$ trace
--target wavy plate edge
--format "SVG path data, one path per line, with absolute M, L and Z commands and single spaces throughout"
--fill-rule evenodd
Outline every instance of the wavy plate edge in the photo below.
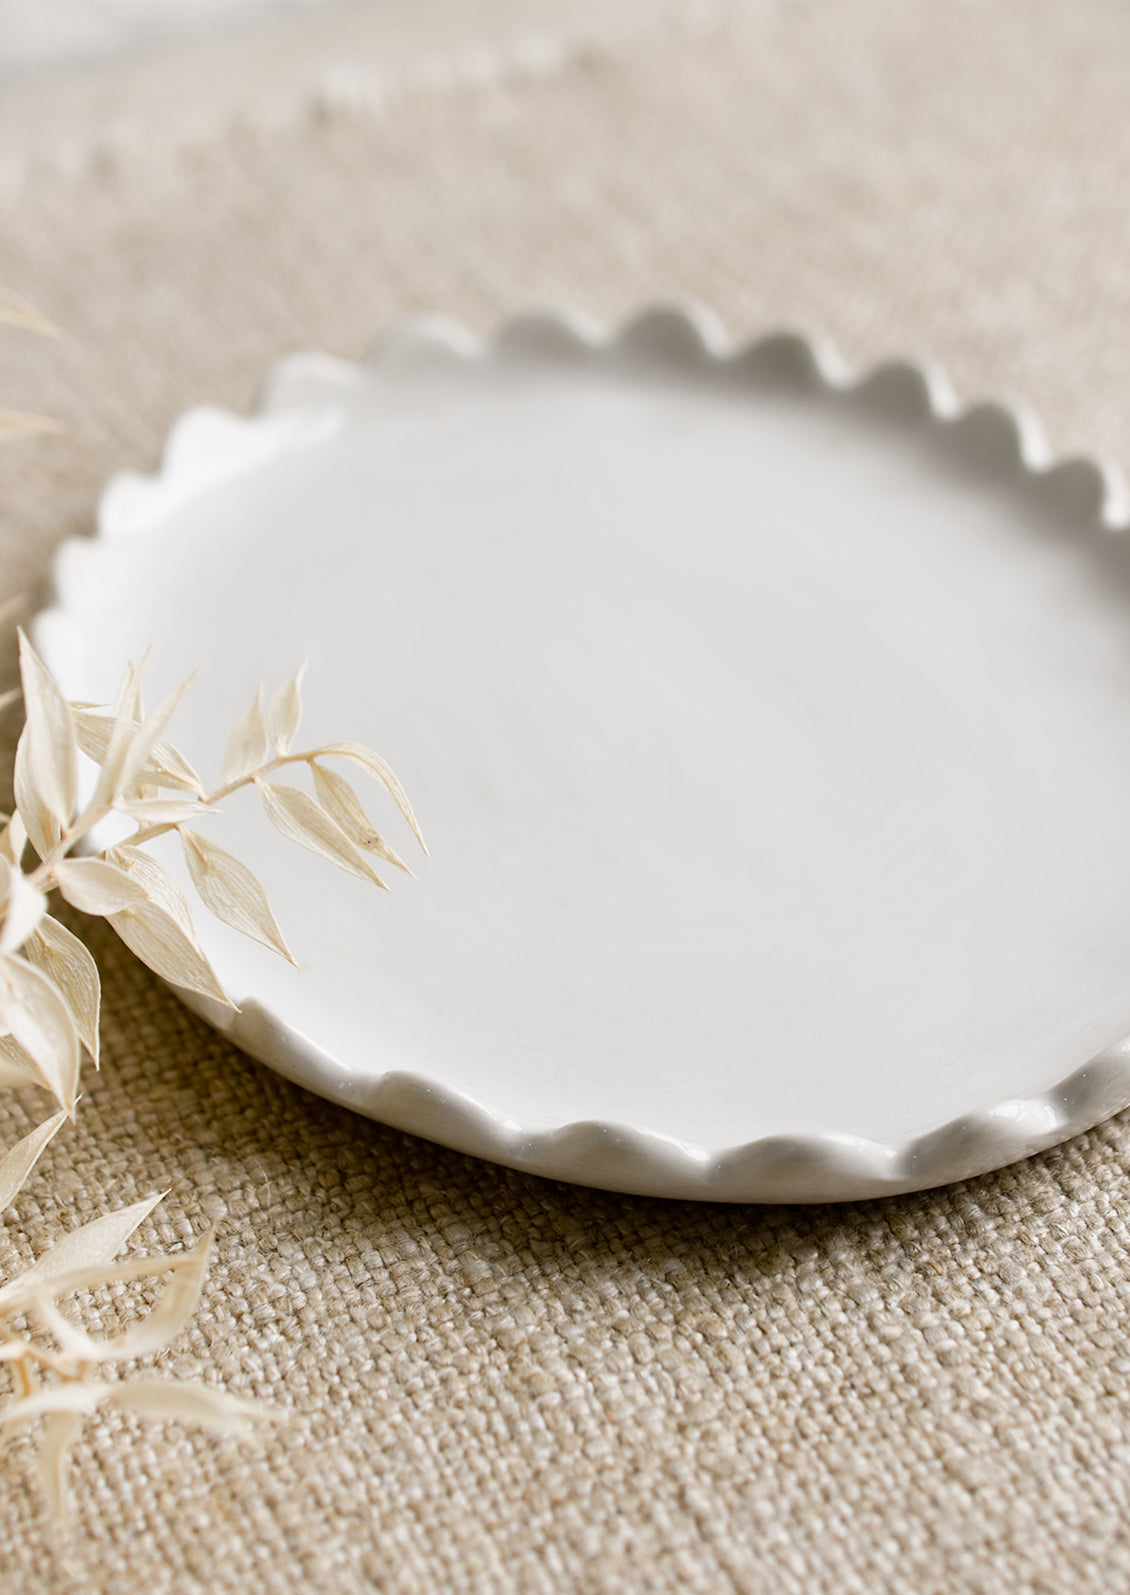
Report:
M 443 364 L 592 359 L 701 371 L 715 380 L 768 380 L 802 392 L 835 395 L 865 406 L 892 423 L 920 422 L 941 430 L 967 465 L 990 480 L 1026 482 L 1058 520 L 1071 519 L 1082 533 L 1103 536 L 1127 531 L 1130 509 L 1122 479 L 1110 466 L 1086 454 L 1054 458 L 1038 420 L 1024 407 L 997 401 L 960 402 L 944 372 L 929 362 L 899 358 L 853 372 L 828 340 L 786 328 L 737 344 L 709 311 L 694 305 L 654 306 L 614 328 L 567 309 L 514 317 L 487 339 L 439 316 L 408 319 L 379 341 L 366 360 L 351 362 L 319 354 L 289 355 L 270 369 L 250 416 L 205 406 L 190 409 L 173 425 L 154 473 L 118 472 L 100 496 L 95 535 L 64 541 L 53 558 L 51 603 L 31 622 L 35 645 L 62 681 L 82 679 L 82 633 L 67 611 L 67 594 L 103 541 L 143 533 L 148 520 L 169 504 L 269 458 L 284 437 L 309 435 L 329 409 L 353 403 L 375 374 L 409 377 Z M 577 1121 L 548 1129 L 523 1126 L 421 1072 L 392 1072 L 361 1082 L 256 1001 L 244 1000 L 237 1015 L 174 987 L 183 1001 L 245 1051 L 292 1081 L 363 1115 L 462 1152 L 542 1177 L 634 1195 L 750 1203 L 855 1201 L 923 1190 L 987 1173 L 1057 1145 L 1130 1105 L 1130 1036 L 1109 1047 L 1046 1091 L 1000 1102 L 893 1145 L 835 1133 L 767 1136 L 720 1149 L 704 1149 L 615 1122 Z

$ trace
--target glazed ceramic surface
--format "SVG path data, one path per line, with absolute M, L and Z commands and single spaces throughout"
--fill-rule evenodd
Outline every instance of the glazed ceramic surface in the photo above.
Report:
M 737 1200 L 835 1200 L 917 1188 L 984 1171 L 1053 1143 L 1130 1103 L 1130 557 L 1110 482 L 1088 461 L 1049 464 L 1033 427 L 997 405 L 958 407 L 938 378 L 901 365 L 849 379 L 825 350 L 786 336 L 733 352 L 702 318 L 654 312 L 612 337 L 561 318 L 522 322 L 485 347 L 439 323 L 406 328 L 364 366 L 300 356 L 278 369 L 254 418 L 194 410 L 176 428 L 157 476 L 116 478 L 105 495 L 98 538 L 65 545 L 57 566 L 58 603 L 36 625 L 37 641 L 71 697 L 107 699 L 126 661 L 154 642 L 150 694 L 204 665 L 179 717 L 179 743 L 207 776 L 216 774 L 226 734 L 262 679 L 271 688 L 310 656 L 302 746 L 353 737 L 383 752 L 407 785 L 432 853 L 382 894 L 283 841 L 242 794 L 210 831 L 261 875 L 301 972 L 198 913 L 202 943 L 242 1011 L 213 1015 L 246 1050 L 324 1096 L 451 1146 L 552 1177 L 659 1195 Z M 369 810 L 407 857 L 411 838 L 370 788 Z

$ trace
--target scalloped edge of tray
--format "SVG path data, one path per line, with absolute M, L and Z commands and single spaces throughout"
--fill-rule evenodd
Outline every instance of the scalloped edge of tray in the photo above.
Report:
M 155 473 L 122 472 L 110 479 L 101 497 L 96 536 L 64 542 L 54 563 L 54 602 L 32 624 L 35 643 L 52 669 L 68 678 L 82 677 L 82 634 L 67 612 L 68 595 L 96 555 L 98 540 L 136 534 L 172 503 L 269 458 L 279 446 L 278 424 L 313 408 L 350 403 L 377 374 L 413 376 L 445 363 L 602 360 L 639 368 L 657 367 L 843 396 L 892 420 L 936 426 L 964 463 L 990 481 L 1029 481 L 1040 502 L 1084 536 L 1104 537 L 1127 530 L 1127 502 L 1121 479 L 1109 467 L 1085 455 L 1054 459 L 1039 424 L 1028 411 L 1000 402 L 961 403 L 943 373 L 931 365 L 900 359 L 852 373 L 828 342 L 786 329 L 735 346 L 711 314 L 693 306 L 651 308 L 613 331 L 576 313 L 558 312 L 515 317 L 490 339 L 477 338 L 456 323 L 430 316 L 405 323 L 379 342 L 366 362 L 350 362 L 317 354 L 294 354 L 271 369 L 250 417 L 204 406 L 187 411 L 173 427 Z M 246 1051 L 285 1077 L 352 1110 L 465 1153 L 541 1176 L 631 1194 L 735 1202 L 806 1202 L 856 1200 L 931 1188 L 1006 1166 L 1081 1133 L 1130 1104 L 1130 1037 L 1103 1051 L 1047 1091 L 1001 1102 L 894 1145 L 842 1134 L 766 1136 L 723 1148 L 703 1148 L 615 1123 L 578 1121 L 547 1129 L 526 1126 L 420 1072 L 391 1072 L 361 1083 L 260 1004 L 247 1000 L 236 1014 L 179 990 L 185 1001 Z

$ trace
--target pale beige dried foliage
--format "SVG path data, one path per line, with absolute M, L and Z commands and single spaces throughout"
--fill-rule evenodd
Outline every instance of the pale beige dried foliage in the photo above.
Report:
M 168 871 L 143 848 L 159 836 L 177 832 L 192 883 L 203 905 L 224 923 L 291 959 L 263 888 L 248 867 L 195 826 L 243 786 L 257 789 L 267 816 L 284 836 L 382 887 L 365 854 L 407 868 L 370 823 L 355 790 L 329 763 L 340 760 L 359 768 L 391 797 L 417 838 L 421 832 L 401 786 L 383 759 L 355 743 L 332 743 L 304 752 L 291 751 L 301 716 L 301 670 L 263 707 L 262 691 L 232 733 L 219 787 L 208 793 L 188 761 L 163 735 L 188 682 L 147 716 L 142 709 L 140 670 L 128 666 L 113 709 L 68 702 L 21 630 L 20 668 L 26 718 L 16 755 L 16 808 L 0 830 L 0 1090 L 35 1086 L 53 1097 L 59 1110 L 0 1159 L 0 1210 L 15 1198 L 52 1136 L 76 1110 L 84 1052 L 97 1069 L 100 990 L 96 964 L 82 942 L 47 912 L 52 891 L 81 912 L 106 918 L 140 959 L 167 981 L 232 1006 L 200 945 L 188 899 Z M 189 1253 L 114 1263 L 117 1254 L 159 1197 L 87 1223 L 60 1241 L 23 1274 L 0 1286 L 0 1360 L 11 1372 L 12 1396 L 0 1409 L 0 1434 L 41 1421 L 40 1472 L 46 1496 L 57 1513 L 65 1509 L 67 1457 L 83 1418 L 101 1405 L 218 1428 L 241 1429 L 262 1410 L 201 1385 L 95 1379 L 94 1369 L 156 1354 L 186 1327 L 202 1287 L 210 1236 Z M 115 1340 L 92 1337 L 60 1307 L 61 1300 L 93 1287 L 168 1273 L 166 1292 L 144 1318 Z M 98 853 L 73 854 L 113 813 L 133 823 L 132 836 Z M 272 777 L 286 767 L 311 772 L 315 795 Z M 98 766 L 89 800 L 80 801 L 82 758 Z
M 380 887 L 366 854 L 407 869 L 368 820 L 357 794 L 328 761 L 343 761 L 359 768 L 391 797 L 422 846 L 421 832 L 399 781 L 379 756 L 353 743 L 332 743 L 300 754 L 291 750 L 301 720 L 304 665 L 265 704 L 262 690 L 232 732 L 218 788 L 211 792 L 164 732 L 191 682 L 185 682 L 148 715 L 143 710 L 140 666 L 128 666 L 112 708 L 69 702 L 21 630 L 20 671 L 26 719 L 15 757 L 13 813 L 0 818 L 0 1090 L 37 1089 L 53 1098 L 58 1109 L 0 1157 L 0 1214 L 15 1200 L 49 1142 L 76 1112 L 83 1056 L 99 1066 L 100 981 L 95 961 L 81 940 L 48 913 L 52 892 L 84 914 L 105 917 L 139 958 L 168 982 L 233 1007 L 201 947 L 188 900 L 174 878 L 143 848 L 162 835 L 178 833 L 192 885 L 204 906 L 221 921 L 291 960 L 262 886 L 246 866 L 195 826 L 238 788 L 255 786 L 270 822 L 286 837 Z M 276 1414 L 203 1385 L 170 1380 L 98 1378 L 95 1371 L 157 1354 L 187 1327 L 203 1286 L 211 1234 L 185 1253 L 115 1262 L 120 1250 L 162 1197 L 156 1195 L 71 1230 L 14 1279 L 0 1283 L 0 1358 L 11 1384 L 7 1401 L 0 1398 L 0 1439 L 38 1424 L 40 1481 L 55 1516 L 66 1514 L 68 1456 L 84 1418 L 103 1406 L 229 1433 Z M 123 1334 L 110 1339 L 93 1336 L 60 1304 L 94 1288 L 163 1276 L 169 1280 L 160 1299 Z M 0 322 L 48 334 L 53 330 L 29 305 L 0 289 Z M 94 833 L 113 814 L 133 824 L 131 836 L 100 852 L 92 851 Z M 310 772 L 316 794 L 271 778 L 286 767 Z M 0 438 L 18 422 L 34 430 L 34 418 L 0 414 Z M 95 766 L 89 797 L 81 800 L 83 760 Z M 0 696 L 0 710 L 20 697 L 19 689 Z

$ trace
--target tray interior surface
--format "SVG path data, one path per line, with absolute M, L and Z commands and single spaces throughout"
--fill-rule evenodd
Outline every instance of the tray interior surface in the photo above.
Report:
M 1007 1099 L 1049 1089 L 1130 1031 L 1130 568 L 1124 542 L 1038 501 L 1024 473 L 980 472 L 937 419 L 891 417 L 853 395 L 622 359 L 546 359 L 369 371 L 349 387 L 236 427 L 236 442 L 177 465 L 130 530 L 68 552 L 59 587 L 73 637 L 63 672 L 74 696 L 108 698 L 125 661 L 154 643 L 151 695 L 203 665 L 178 720 L 181 746 L 213 778 L 230 725 L 263 679 L 270 688 L 310 656 L 302 746 L 355 737 L 386 755 L 409 789 L 432 854 L 417 862 L 389 801 L 363 790 L 370 812 L 417 871 L 380 894 L 274 836 L 250 795 L 234 799 L 210 832 L 258 871 L 302 970 L 299 974 L 199 913 L 201 935 L 228 988 L 310 1045 L 328 1093 L 365 1108 L 372 1081 L 393 1070 L 425 1077 L 513 1125 L 542 1129 L 594 1119 L 711 1150 L 769 1135 L 834 1135 L 896 1143 Z

